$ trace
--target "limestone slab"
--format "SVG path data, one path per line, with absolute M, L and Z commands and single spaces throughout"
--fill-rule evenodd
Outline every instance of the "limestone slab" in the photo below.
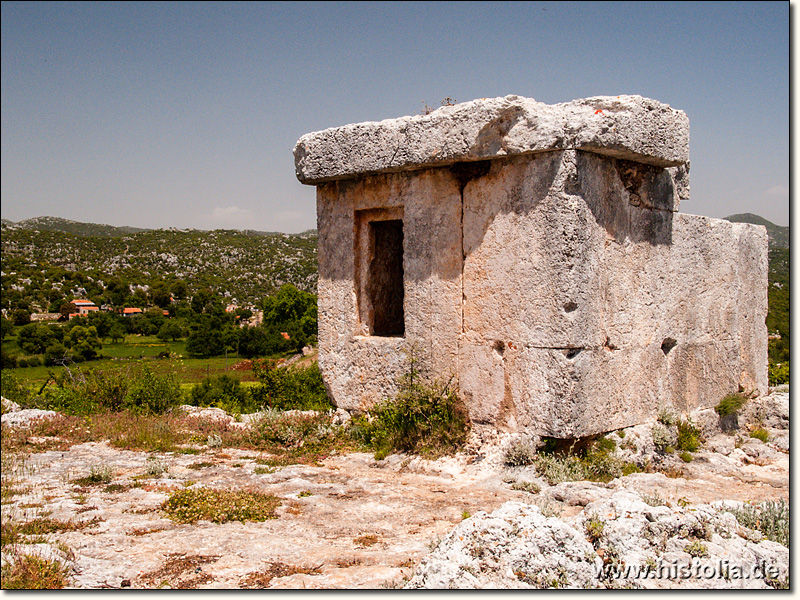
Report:
M 296 174 L 301 183 L 312 184 L 362 175 L 401 171 L 559 149 L 577 149 L 660 167 L 677 167 L 689 161 L 689 122 L 685 113 L 653 100 L 634 95 L 601 96 L 550 105 L 527 98 L 512 95 L 500 98 L 481 99 L 440 108 L 429 114 L 348 125 L 303 135 L 294 148 Z M 688 187 L 688 169 L 681 171 L 679 177 Z

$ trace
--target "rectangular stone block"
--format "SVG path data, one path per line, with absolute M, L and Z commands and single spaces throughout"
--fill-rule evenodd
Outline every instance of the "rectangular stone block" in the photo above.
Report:
M 677 213 L 681 201 L 688 198 L 688 121 L 683 113 L 648 99 L 624 96 L 591 98 L 553 106 L 518 97 L 481 100 L 441 109 L 429 115 L 354 125 L 303 136 L 295 151 L 299 179 L 318 185 L 320 368 L 333 402 L 347 410 L 364 410 L 393 395 L 412 351 L 429 376 L 454 380 L 474 422 L 565 439 L 593 435 L 654 419 L 666 407 L 683 413 L 716 405 L 725 394 L 740 389 L 767 392 L 767 241 L 765 228 Z
M 631 95 L 611 97 L 597 97 L 550 105 L 517 96 L 478 100 L 440 108 L 430 114 L 348 125 L 303 135 L 294 148 L 296 175 L 302 183 L 312 184 L 364 175 L 419 169 L 520 154 L 557 150 L 576 149 L 659 167 L 673 167 L 687 163 L 689 154 L 689 123 L 685 113 L 653 100 Z

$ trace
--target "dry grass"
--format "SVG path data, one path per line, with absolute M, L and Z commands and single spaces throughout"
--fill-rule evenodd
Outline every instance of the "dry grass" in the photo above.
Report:
M 214 579 L 210 574 L 202 571 L 202 565 L 216 562 L 220 556 L 188 555 L 176 553 L 167 555 L 164 564 L 157 569 L 144 574 L 139 577 L 140 582 L 147 587 L 168 587 L 172 589 L 195 589 L 200 585 L 210 582 Z
M 275 562 L 269 564 L 266 568 L 249 574 L 240 580 L 239 584 L 241 588 L 248 589 L 263 589 L 269 587 L 272 579 L 284 577 L 297 574 L 315 574 L 320 572 L 320 567 L 305 567 L 290 565 L 280 562 Z
M 48 589 L 61 589 L 69 584 L 69 571 L 67 567 L 57 560 L 49 560 L 34 555 L 24 554 L 16 554 L 8 563 L 4 560 L 0 574 L 3 589 L 37 590 Z
M 378 543 L 379 539 L 377 535 L 373 534 L 365 534 L 360 536 L 353 539 L 353 543 L 357 546 L 363 548 L 370 547 Z

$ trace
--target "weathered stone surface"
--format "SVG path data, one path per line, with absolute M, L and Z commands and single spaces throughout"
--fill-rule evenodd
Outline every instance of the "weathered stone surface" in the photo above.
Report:
M 44 419 L 51 418 L 57 414 L 54 411 L 38 409 L 24 409 L 20 410 L 16 403 L 10 403 L 11 409 L 10 411 L 2 415 L 1 419 L 4 425 L 25 427 L 30 425 L 33 420 Z M 13 406 L 17 406 L 14 410 Z
M 637 473 L 607 482 L 573 481 L 551 486 L 530 465 L 510 468 L 503 463 L 507 447 L 519 434 L 502 433 L 489 426 L 475 425 L 464 453 L 434 461 L 406 455 L 391 455 L 378 462 L 365 452 L 331 457 L 316 465 L 289 465 L 264 474 L 259 452 L 235 448 L 205 449 L 204 454 L 133 452 L 95 441 L 56 451 L 4 455 L 3 474 L 14 482 L 14 491 L 2 506 L 2 519 L 22 522 L 45 516 L 54 520 L 97 523 L 82 530 L 53 532 L 43 544 L 9 544 L 2 549 L 4 566 L 19 552 L 55 559 L 69 566 L 74 588 L 159 587 L 239 588 L 260 585 L 276 588 L 374 588 L 403 585 L 429 550 L 458 524 L 472 522 L 462 548 L 479 556 L 447 551 L 454 564 L 434 566 L 443 556 L 441 545 L 417 574 L 439 570 L 421 583 L 428 585 L 504 586 L 507 565 L 521 566 L 522 579 L 512 572 L 508 587 L 536 584 L 536 572 L 526 565 L 541 567 L 539 583 L 564 584 L 560 573 L 579 573 L 563 563 L 575 554 L 559 549 L 559 540 L 565 539 L 567 548 L 583 547 L 585 527 L 581 512 L 586 506 L 594 517 L 619 508 L 598 549 L 621 545 L 629 562 L 647 559 L 647 544 L 654 543 L 652 558 L 686 557 L 683 549 L 689 541 L 686 515 L 705 515 L 709 508 L 683 505 L 736 505 L 789 499 L 789 455 L 775 450 L 778 444 L 747 441 L 744 430 L 728 440 L 743 447 L 719 455 L 710 447 L 697 452 L 681 478 L 667 477 L 662 473 Z M 278 519 L 265 522 L 175 524 L 158 511 L 169 493 L 192 485 L 217 489 L 261 489 L 282 498 Z M 715 558 L 722 547 L 729 562 L 757 557 L 779 564 L 787 549 L 764 541 L 757 532 L 738 527 L 736 533 L 749 543 L 735 538 L 705 540 Z M 649 422 L 609 436 L 617 441 L 617 455 L 629 459 L 632 451 L 655 464 Z M 119 489 L 113 492 L 104 485 L 76 488 L 73 480 L 101 466 L 110 470 Z M 765 398 L 763 420 L 771 422 L 781 414 L 783 392 Z M 532 507 L 483 517 L 510 501 L 541 504 L 541 511 Z M 614 497 L 625 489 L 672 506 L 644 506 L 632 496 Z M 291 573 L 298 568 L 311 573 L 262 577 L 270 565 L 278 563 Z M 512 483 L 532 480 L 542 488 L 538 495 L 512 487 Z M 145 477 L 154 458 L 168 469 L 160 478 Z M 234 420 L 232 416 L 195 408 L 199 416 Z M 526 522 L 542 526 L 529 546 Z M 260 415 L 242 415 L 242 426 L 251 428 Z M 366 534 L 378 538 L 372 546 L 357 541 Z M 529 563 L 525 553 L 536 549 L 543 551 Z M 652 540 L 637 538 L 652 527 Z M 520 539 L 506 536 L 519 527 Z M 8 425 L 16 430 L 27 427 L 22 423 Z M 504 524 L 489 527 L 501 515 Z M 464 511 L 476 516 L 463 522 Z
M 451 589 L 592 588 L 687 589 L 770 589 L 764 575 L 777 582 L 788 580 L 789 549 L 772 541 L 750 541 L 759 534 L 743 529 L 722 505 L 686 507 L 650 506 L 635 492 L 624 490 L 589 503 L 579 515 L 566 519 L 543 516 L 537 506 L 508 502 L 491 514 L 479 513 L 458 525 L 421 564 L 405 588 Z M 695 558 L 690 552 L 705 555 Z
M 393 172 L 558 149 L 578 149 L 660 167 L 673 167 L 687 163 L 689 156 L 689 123 L 685 113 L 653 100 L 632 95 L 587 98 L 559 104 L 549 105 L 514 95 L 501 98 L 481 99 L 441 108 L 429 114 L 348 125 L 308 134 L 300 138 L 294 150 L 297 177 L 302 183 L 313 184 L 360 175 Z M 689 175 L 683 171 L 678 177 L 684 182 Z
M 414 175 L 404 173 L 326 184 L 317 189 L 318 221 L 327 224 L 319 230 L 319 244 L 325 251 L 319 253 L 319 360 L 329 392 L 339 407 L 349 410 L 364 410 L 394 393 L 396 380 L 407 364 L 407 354 L 413 350 L 430 370 L 445 378 L 457 374 L 458 338 L 461 328 L 461 231 L 452 224 L 460 222 L 460 198 L 457 180 L 447 170 L 427 170 Z M 369 249 L 358 245 L 353 218 L 382 219 L 384 213 L 393 218 L 392 208 L 403 206 L 404 241 L 405 315 L 405 333 L 404 337 L 365 336 L 364 310 L 359 307 L 359 263 L 369 262 Z M 426 200 L 435 197 L 440 200 L 434 203 Z
M 341 409 L 363 410 L 392 395 L 411 348 L 431 375 L 456 379 L 473 421 L 506 430 L 559 437 L 579 437 L 627 427 L 654 418 L 664 405 L 683 413 L 714 406 L 725 394 L 741 388 L 761 394 L 767 393 L 766 307 L 767 240 L 764 228 L 675 212 L 688 194 L 688 125 L 682 112 L 639 97 L 595 98 L 549 107 L 524 98 L 510 97 L 447 107 L 426 116 L 355 125 L 303 136 L 296 150 L 299 178 L 318 185 L 320 366 L 331 397 Z M 375 222 L 402 220 L 403 334 L 375 334 L 379 307 L 369 289 L 398 269 L 381 271 L 374 239 Z

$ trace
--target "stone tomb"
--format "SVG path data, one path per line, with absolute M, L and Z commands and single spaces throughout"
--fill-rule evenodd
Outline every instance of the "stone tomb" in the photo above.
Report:
M 431 374 L 455 378 L 472 420 L 506 430 L 565 438 L 592 435 L 644 422 L 668 407 L 683 413 L 716 405 L 727 392 L 767 392 L 767 234 L 763 227 L 678 213 L 680 201 L 689 198 L 689 122 L 684 112 L 639 96 L 595 97 L 551 106 L 515 95 L 447 106 L 425 115 L 349 125 L 304 135 L 294 149 L 297 177 L 303 183 L 317 186 L 319 245 L 319 362 L 329 394 L 339 408 L 361 411 L 392 395 L 412 345 Z

